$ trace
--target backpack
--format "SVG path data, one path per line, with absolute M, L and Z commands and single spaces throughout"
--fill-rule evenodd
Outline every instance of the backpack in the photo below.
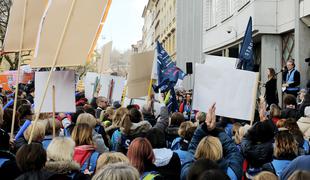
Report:
M 151 180 L 156 179 L 154 178 L 160 175 L 158 172 L 154 171 L 149 171 L 151 172 L 144 172 L 142 176 L 141 175 L 140 180 Z
M 95 172 L 97 160 L 100 154 L 98 153 L 100 152 L 94 151 L 90 156 L 84 163 L 81 167 L 81 170 L 79 170 L 83 173 L 86 169 L 88 169 L 90 173 L 94 173 Z

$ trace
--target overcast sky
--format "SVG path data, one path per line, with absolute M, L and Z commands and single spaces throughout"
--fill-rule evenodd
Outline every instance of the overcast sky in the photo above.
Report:
M 145 5 L 147 4 L 148 0 L 112 0 L 112 2 L 108 16 L 103 28 L 101 35 L 99 39 L 97 48 L 101 48 L 103 44 L 109 41 L 113 40 L 113 49 L 118 49 L 116 50 L 124 51 L 128 49 L 131 49 L 131 45 L 135 43 L 142 38 L 142 32 L 143 22 L 142 13 Z

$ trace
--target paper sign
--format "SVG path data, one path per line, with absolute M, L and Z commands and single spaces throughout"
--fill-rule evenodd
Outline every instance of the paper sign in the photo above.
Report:
M 148 95 L 148 90 L 152 74 L 152 70 L 154 57 L 154 51 L 150 51 L 146 52 L 132 55 L 130 59 L 130 64 L 128 72 L 128 79 L 127 84 L 128 86 L 127 97 L 132 98 L 136 98 L 143 97 Z
M 56 112 L 76 112 L 75 99 L 75 76 L 74 71 L 54 71 L 50 80 L 47 93 L 42 107 L 41 112 L 53 112 L 52 105 L 52 86 L 55 86 L 55 102 Z M 47 81 L 49 72 L 35 72 L 35 96 L 34 100 L 35 108 L 35 112 L 37 112 L 42 99 L 45 88 L 45 85 Z
M 234 69 L 236 68 L 237 60 L 236 58 L 223 57 L 221 56 L 206 55 L 205 58 L 205 64 L 211 65 L 215 67 L 221 68 L 225 68 Z
M 4 51 L 7 52 L 15 51 L 19 51 L 21 41 L 23 18 L 25 5 L 26 7 L 26 11 L 25 22 L 23 39 L 22 50 L 30 50 L 35 49 L 37 35 L 41 18 L 45 9 L 47 5 L 48 0 L 27 0 L 27 7 L 25 1 L 26 0 L 14 0 L 10 11 L 10 15 L 4 42 Z
M 99 74 L 104 73 L 106 73 L 109 69 L 110 64 L 110 60 L 112 48 L 112 41 L 109 42 L 103 46 L 102 51 L 102 56 L 98 62 L 97 65 L 98 72 Z
M 256 97 L 256 93 L 258 84 L 258 73 L 246 71 L 235 69 L 230 69 L 220 68 L 212 66 L 205 64 L 196 64 L 195 81 L 194 88 L 193 105 L 193 109 L 205 112 L 207 112 L 209 107 L 216 101 L 216 115 L 233 118 L 245 120 L 252 120 L 254 117 Z
M 99 81 L 98 85 L 100 86 L 99 96 L 107 97 L 107 99 L 110 95 L 111 92 L 112 96 L 112 102 L 115 101 L 121 101 L 121 99 L 123 91 L 125 84 L 125 79 L 124 77 L 108 75 L 101 75 L 101 78 L 99 74 L 91 72 L 87 72 L 84 82 L 85 84 L 85 97 L 90 101 L 92 100 L 95 86 L 96 86 L 96 81 Z M 113 84 L 112 82 L 113 79 Z
M 75 66 L 84 65 L 90 52 L 93 43 L 104 13 L 107 4 L 107 0 L 93 0 L 89 1 L 85 0 L 50 0 L 50 4 L 47 10 L 46 16 L 42 18 L 41 25 L 34 57 L 31 66 L 34 67 L 52 67 L 54 59 L 56 56 L 59 43 L 61 44 L 59 54 L 57 60 L 56 66 Z M 63 42 L 61 43 L 61 36 L 64 31 L 67 18 L 70 18 L 65 32 Z M 71 16 L 70 16 L 69 12 L 73 2 L 75 2 Z

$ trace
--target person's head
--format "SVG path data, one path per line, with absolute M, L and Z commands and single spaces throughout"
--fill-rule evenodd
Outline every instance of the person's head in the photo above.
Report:
M 98 172 L 96 172 L 95 176 L 91 179 L 94 180 L 139 180 L 140 176 L 139 173 L 136 168 L 135 168 L 129 164 L 125 163 L 115 163 L 113 164 L 109 164 L 104 167 Z
M 101 111 L 100 116 L 100 121 L 102 122 L 107 120 L 112 121 L 112 120 L 114 113 L 114 109 L 111 107 L 109 107 L 105 110 Z
M 10 132 L 12 123 L 13 109 L 9 108 L 8 108 L 4 110 L 3 115 L 3 123 L 1 128 L 5 130 L 6 132 Z M 20 124 L 20 118 L 19 118 L 20 116 L 18 112 L 16 112 L 15 119 L 14 128 L 14 132 L 19 130 Z
M 74 150 L 75 146 L 75 142 L 70 138 L 66 137 L 55 137 L 48 146 L 47 149 L 47 157 L 48 161 L 72 161 L 73 157 Z
M 251 127 L 250 125 L 246 124 L 245 125 L 239 128 L 234 137 L 234 140 L 236 144 L 240 144 L 243 138 L 248 131 Z
M 52 118 L 52 115 L 49 113 L 40 113 L 39 116 L 39 120 L 46 120 Z
M 305 117 L 310 117 L 310 106 L 306 106 L 308 107 L 305 107 L 304 114 Z
M 310 179 L 310 172 L 308 171 L 304 171 L 299 170 L 295 171 L 292 175 L 289 176 L 288 180 L 303 180 Z
M 137 109 L 135 108 L 133 108 L 129 110 L 129 114 L 131 115 L 131 119 L 132 123 L 138 123 L 142 121 L 143 121 L 143 117 L 141 112 Z
M 191 102 L 191 93 L 187 93 L 186 96 L 186 102 Z
M 234 124 L 233 122 L 232 131 L 232 135 L 234 136 L 238 134 L 239 130 L 242 126 L 239 122 L 235 122 Z
M 289 71 L 295 68 L 295 64 L 294 59 L 289 59 L 286 64 L 287 68 Z
M 121 133 L 128 134 L 129 134 L 131 129 L 132 123 L 132 115 L 131 117 L 130 113 L 128 113 L 124 115 L 119 124 L 120 130 L 123 132 Z
M 149 141 L 154 149 L 166 148 L 164 147 L 166 146 L 165 133 L 163 131 L 157 128 L 152 128 L 147 132 L 146 137 Z
M 1 129 L 0 130 L 0 150 L 9 150 L 10 146 L 10 141 L 9 143 L 10 138 L 8 134 L 8 133 Z
M 24 104 L 20 106 L 17 111 L 19 112 L 20 116 L 21 119 L 25 119 L 32 120 L 33 113 L 31 109 L 31 105 L 27 104 Z
M 181 124 L 181 123 L 185 121 L 185 119 L 182 113 L 178 112 L 174 112 L 171 117 L 170 122 L 170 126 L 175 126 L 179 127 Z
M 286 94 L 284 97 L 283 104 L 284 102 L 285 107 L 286 107 L 290 106 L 295 108 L 297 104 L 296 97 L 295 96 L 290 94 Z
M 83 106 L 85 113 L 88 113 L 94 116 L 95 118 L 96 114 L 96 110 L 91 106 L 92 105 L 86 104 Z
M 37 171 L 41 170 L 44 167 L 47 160 L 47 157 L 46 152 L 40 143 L 32 143 L 30 144 L 26 144 L 24 145 L 20 148 L 19 149 L 16 154 L 16 162 L 18 167 L 22 172 Z
M 128 109 L 124 107 L 120 107 L 122 108 L 117 109 L 112 120 L 112 124 L 115 126 L 119 127 L 121 122 L 125 115 L 126 114 L 128 113 Z
M 150 142 L 145 138 L 135 138 L 131 143 L 128 149 L 127 156 L 131 164 L 141 173 L 143 173 L 145 169 L 146 166 L 152 164 L 155 160 L 155 158 L 153 150 Z
M 91 128 L 95 128 L 95 127 L 97 123 L 97 122 L 94 116 L 88 113 L 83 113 L 78 116 L 76 124 L 88 124 Z
M 305 96 L 307 93 L 306 89 L 301 89 L 298 93 L 298 97 L 300 100 L 304 100 Z
M 71 135 L 73 140 L 75 141 L 76 146 L 87 145 L 93 145 L 92 132 L 92 128 L 87 124 L 85 124 L 81 123 L 83 124 L 78 124 L 73 128 L 72 135 Z
M 98 107 L 103 108 L 101 109 L 106 109 L 108 106 L 108 99 L 106 97 L 100 96 L 98 98 L 97 96 L 96 102 Z
M 275 70 L 272 68 L 268 68 L 267 75 L 268 75 L 268 79 L 272 79 L 276 78 L 275 75 Z
M 263 171 L 261 172 L 255 176 L 254 175 L 254 180 L 278 180 L 277 176 L 274 174 L 268 171 Z
M 213 169 L 211 170 L 207 170 L 205 171 L 200 175 L 198 180 L 230 180 L 229 176 L 226 173 L 219 169 Z
M 277 158 L 295 158 L 298 154 L 298 145 L 294 137 L 288 130 L 283 130 L 285 131 L 280 131 L 275 135 L 274 152 L 274 156 Z
M 211 160 L 203 158 L 201 158 L 194 162 L 190 168 L 187 175 L 187 180 L 195 180 L 199 178 L 199 177 L 204 171 L 209 170 L 216 169 L 220 169 L 219 165 L 215 162 Z
M 303 134 L 300 129 L 295 119 L 291 118 L 288 118 L 284 123 L 284 127 L 288 129 L 290 133 L 294 135 L 295 138 L 297 138 L 296 140 L 299 142 L 303 140 Z
M 129 163 L 129 159 L 123 154 L 119 152 L 108 152 L 100 155 L 97 161 L 96 169 L 96 173 L 97 172 L 106 166 L 106 165 L 116 163 L 122 162 L 125 163 Z
M 76 112 L 72 114 L 71 119 L 73 123 L 76 123 L 77 121 L 78 116 L 83 113 L 85 113 L 84 109 L 82 108 L 84 107 L 77 107 L 77 108 Z
M 36 126 L 33 121 L 30 126 L 25 130 L 23 134 L 25 139 L 28 141 L 29 141 L 32 129 L 33 128 L 34 128 L 33 132 L 32 141 L 35 142 L 42 142 L 45 136 L 45 132 L 46 126 L 45 122 L 40 121 L 36 123 Z
M 182 123 L 181 124 L 178 130 L 178 135 L 182 138 L 189 141 L 191 140 L 194 133 L 196 129 L 196 127 L 191 121 L 187 121 Z
M 272 126 L 268 121 L 264 121 L 262 122 L 258 122 L 253 126 L 249 129 L 247 134 L 250 140 L 254 142 L 255 143 L 263 143 L 271 141 L 274 137 L 274 131 Z
M 200 111 L 200 113 L 199 111 L 196 115 L 196 122 L 198 122 L 200 124 L 204 123 L 206 119 L 206 113 Z
M 270 118 L 279 118 L 281 115 L 281 111 L 279 107 L 275 104 L 271 104 L 270 109 Z
M 45 135 L 52 135 L 53 133 L 53 122 L 54 120 L 52 119 L 48 119 L 44 121 L 46 121 L 46 124 Z M 55 118 L 55 132 L 57 137 L 59 133 L 62 125 L 60 121 L 56 119 Z
M 199 142 L 195 154 L 195 158 L 197 159 L 204 158 L 209 159 L 215 161 L 222 159 L 223 155 L 223 150 L 222 145 L 220 141 L 217 137 L 209 136 L 205 137 Z

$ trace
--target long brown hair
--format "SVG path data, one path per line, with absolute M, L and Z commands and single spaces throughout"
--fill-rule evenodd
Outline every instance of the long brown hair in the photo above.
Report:
M 291 158 L 295 158 L 298 154 L 298 146 L 296 140 L 295 140 L 293 135 L 287 130 L 283 131 L 279 131 L 276 135 L 275 137 L 274 152 L 274 156 L 277 158 L 286 158 L 284 157 Z
M 75 141 L 76 145 L 76 146 L 85 145 L 94 145 L 92 138 L 92 129 L 88 124 L 80 123 L 82 124 L 77 124 L 74 128 L 72 132 L 72 139 Z
M 269 81 L 271 79 L 276 79 L 275 73 L 276 74 L 274 69 L 272 68 L 268 68 L 269 73 L 268 77 Z
M 141 137 L 133 140 L 130 145 L 128 150 L 127 157 L 128 157 L 130 162 L 140 173 L 141 175 L 144 171 L 146 166 L 151 164 L 154 162 L 155 158 L 151 144 L 146 138 L 141 138 Z

